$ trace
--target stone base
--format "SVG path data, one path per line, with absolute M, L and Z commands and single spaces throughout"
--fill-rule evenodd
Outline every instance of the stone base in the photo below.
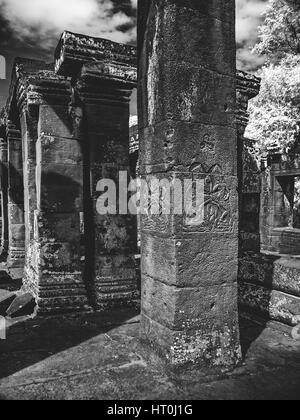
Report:
M 239 342 L 239 329 L 238 325 L 230 325 L 216 326 L 200 325 L 196 330 L 176 331 L 170 329 L 152 320 L 144 314 L 142 314 L 140 336 L 142 342 L 151 352 L 150 357 L 159 358 L 168 373 L 183 376 L 194 374 L 197 376 L 210 377 L 217 377 L 236 368 L 241 361 L 241 350 Z
M 88 300 L 86 289 L 82 279 L 82 273 L 49 273 L 39 276 L 32 270 L 27 270 L 23 282 L 23 291 L 30 292 L 35 298 L 37 302 L 37 315 L 50 315 L 60 313 L 90 311 L 91 309 Z
M 7 266 L 8 272 L 12 279 L 16 280 L 18 279 L 22 279 L 24 273 L 25 257 L 25 250 L 22 248 L 10 248 L 8 253 Z
M 98 279 L 96 282 L 96 310 L 106 310 L 110 308 L 125 306 L 124 307 L 136 306 L 140 297 L 140 293 L 138 289 L 137 279 L 124 280 L 110 279 Z
M 272 254 L 255 254 L 247 253 L 240 259 L 239 280 L 239 301 L 241 309 L 263 316 L 267 319 L 274 320 L 292 326 L 300 324 L 300 259 Z

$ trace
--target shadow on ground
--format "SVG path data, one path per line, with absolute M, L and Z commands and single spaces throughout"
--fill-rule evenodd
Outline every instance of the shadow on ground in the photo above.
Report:
M 37 319 L 10 331 L 6 342 L 0 342 L 1 349 L 0 358 L 0 399 L 15 400 L 181 400 L 300 400 L 300 341 L 294 341 L 291 337 L 291 328 L 272 322 L 268 323 L 253 342 L 255 324 L 249 330 L 249 321 L 242 326 L 244 336 L 249 332 L 249 347 L 244 364 L 230 374 L 224 375 L 217 380 L 206 381 L 197 377 L 185 379 L 172 379 L 159 365 L 149 362 L 139 342 L 139 319 L 135 310 L 118 311 L 104 314 L 85 314 L 60 318 Z
M 105 335 L 105 333 L 133 319 L 131 322 L 138 322 L 132 318 L 138 315 L 139 311 L 133 308 L 132 309 L 120 310 L 116 313 L 108 312 L 104 314 L 96 313 L 91 313 L 33 319 L 11 328 L 7 331 L 7 339 L 0 341 L 0 379 L 11 375 L 27 367 L 35 364 L 49 357 L 85 342 L 90 339 L 101 334 Z

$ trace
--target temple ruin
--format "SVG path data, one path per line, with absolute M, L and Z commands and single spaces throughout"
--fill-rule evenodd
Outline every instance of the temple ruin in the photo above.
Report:
M 22 279 L 22 292 L 31 294 L 36 299 L 36 316 L 70 312 L 104 311 L 112 307 L 141 306 L 141 340 L 172 367 L 199 366 L 205 372 L 216 373 L 234 368 L 241 360 L 239 316 L 273 319 L 289 325 L 300 323 L 299 246 L 300 227 L 293 212 L 294 182 L 300 175 L 299 145 L 287 155 L 284 151 L 271 149 L 265 157 L 258 155 L 253 141 L 244 137 L 248 119 L 248 101 L 259 94 L 260 80 L 255 76 L 236 70 L 235 23 L 235 1 L 179 1 L 170 0 L 146 2 L 141 0 L 139 4 L 138 33 L 138 48 L 101 39 L 65 32 L 58 43 L 54 64 L 25 59 L 15 59 L 8 101 L 0 116 L 1 206 L 1 258 L 11 279 Z M 97 183 L 104 178 L 117 180 L 120 172 L 128 173 L 125 184 L 138 173 L 144 179 L 154 174 L 158 177 L 200 179 L 205 181 L 205 206 L 203 223 L 195 226 L 186 214 L 138 218 L 129 214 L 98 215 L 97 200 L 101 194 Z M 139 102 L 139 127 L 129 127 L 129 107 L 132 90 L 137 87 Z

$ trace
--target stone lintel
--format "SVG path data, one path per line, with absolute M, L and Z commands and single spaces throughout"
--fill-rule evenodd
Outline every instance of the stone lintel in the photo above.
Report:
M 56 75 L 53 70 L 54 66 L 53 64 L 48 64 L 42 61 L 32 60 L 21 58 L 17 58 L 15 61 L 12 73 L 9 96 L 6 107 L 6 111 L 9 117 L 14 118 L 14 114 L 21 110 L 24 106 L 39 105 L 55 100 L 60 102 L 63 100 L 69 102 L 69 98 L 71 93 L 71 87 L 70 82 L 67 78 Z
M 65 31 L 62 35 L 55 52 L 55 70 L 57 74 L 72 77 L 77 76 L 84 64 L 100 61 L 107 61 L 121 65 L 135 67 L 137 59 L 136 56 L 136 47 L 117 43 L 104 39 L 86 36 Z
M 132 91 L 137 85 L 137 72 L 136 67 L 122 65 L 106 61 L 84 64 L 76 82 L 75 88 L 82 102 L 93 104 L 103 104 L 122 103 L 129 104 Z
M 124 88 L 133 89 L 137 84 L 137 71 L 135 66 L 127 66 L 107 61 L 100 61 L 95 63 L 91 63 L 83 66 L 81 74 L 81 79 L 87 82 L 98 82 L 102 83 L 108 81 L 116 85 L 120 85 Z

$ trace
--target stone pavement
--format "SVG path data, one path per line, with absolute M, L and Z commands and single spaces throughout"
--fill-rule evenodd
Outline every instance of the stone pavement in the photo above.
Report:
M 85 314 L 74 316 L 35 319 L 11 328 L 6 341 L 0 341 L 0 399 L 4 400 L 27 399 L 27 400 L 50 399 L 149 400 L 182 400 L 225 399 L 229 400 L 252 399 L 300 399 L 300 341 L 294 341 L 291 337 L 291 329 L 274 322 L 261 326 L 243 322 L 242 333 L 244 348 L 247 353 L 244 365 L 237 369 L 234 373 L 214 381 L 186 380 L 172 379 L 166 375 L 160 366 L 146 361 L 144 350 L 139 343 L 139 318 L 134 310 L 113 312 L 106 314 Z

